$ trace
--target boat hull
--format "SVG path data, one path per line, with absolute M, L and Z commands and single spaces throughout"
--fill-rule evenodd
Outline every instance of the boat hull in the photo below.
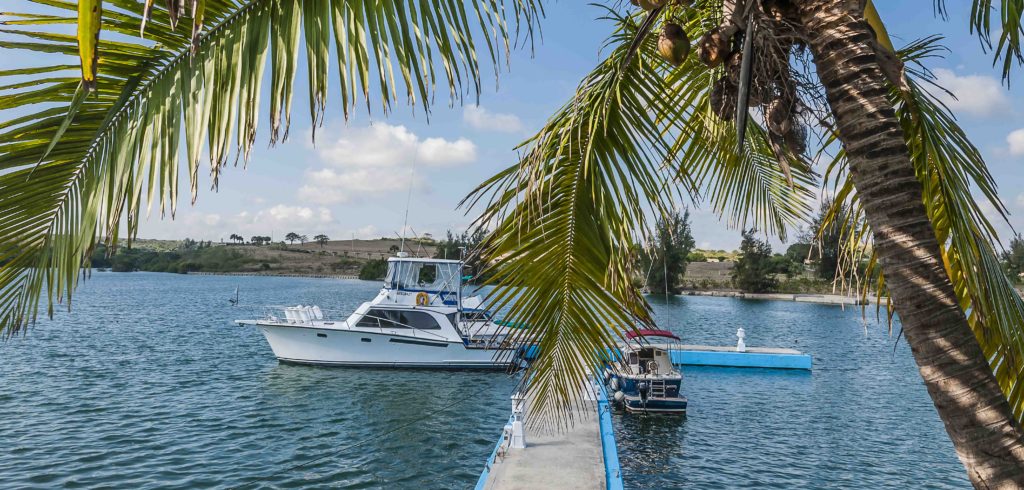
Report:
M 627 412 L 636 413 L 686 413 L 687 401 L 686 397 L 670 398 L 649 398 L 646 402 L 640 397 L 625 396 L 623 404 Z
M 627 412 L 634 413 L 644 412 L 649 413 L 685 413 L 688 401 L 686 397 L 681 394 L 681 377 L 668 376 L 657 378 L 641 378 L 613 373 L 609 378 L 609 389 L 613 394 L 613 398 L 620 402 Z M 659 395 L 652 394 L 652 389 L 648 388 L 647 396 L 642 396 L 640 386 L 643 382 L 647 384 L 658 383 L 662 384 Z M 614 395 L 620 393 L 621 397 Z
M 499 349 L 467 348 L 462 342 L 439 339 L 344 329 L 321 328 L 306 326 L 263 324 L 258 325 L 278 360 L 287 363 L 326 366 L 465 369 L 505 369 L 517 361 L 512 350 Z

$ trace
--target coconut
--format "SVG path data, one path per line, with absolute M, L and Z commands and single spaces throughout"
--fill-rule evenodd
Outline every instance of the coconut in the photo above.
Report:
M 649 11 L 664 7 L 668 0 L 638 0 L 637 2 L 640 7 L 645 10 Z
M 721 119 L 725 121 L 730 121 L 735 118 L 736 108 L 737 88 L 731 82 L 727 76 L 723 76 L 713 83 L 712 89 L 709 95 L 709 101 L 713 112 Z
M 792 124 L 789 130 L 784 136 L 785 143 L 790 152 L 796 155 L 803 155 L 806 151 L 806 144 L 807 128 L 797 122 L 796 124 Z
M 729 39 L 722 34 L 720 28 L 714 28 L 701 37 L 697 46 L 699 59 L 709 68 L 714 68 L 721 64 L 730 54 Z
M 658 41 L 658 52 L 662 59 L 675 66 L 678 66 L 682 64 L 689 54 L 690 48 L 690 41 L 686 33 L 680 25 L 675 23 L 666 23 L 663 28 Z
M 790 0 L 761 0 L 761 7 L 764 13 L 774 20 L 779 21 L 795 18 L 798 16 L 798 12 L 793 4 Z
M 781 97 L 772 100 L 766 105 L 765 114 L 766 124 L 770 131 L 777 135 L 784 135 L 789 132 L 794 123 L 791 118 L 792 114 L 792 104 L 787 100 Z

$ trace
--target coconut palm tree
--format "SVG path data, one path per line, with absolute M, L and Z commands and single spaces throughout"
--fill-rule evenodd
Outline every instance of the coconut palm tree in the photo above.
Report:
M 824 180 L 852 210 L 844 237 L 851 262 L 865 256 L 878 272 L 877 289 L 888 293 L 929 392 L 973 483 L 980 488 L 1024 484 L 1024 452 L 1018 420 L 1023 411 L 1024 305 L 1008 286 L 992 247 L 996 233 L 969 192 L 974 185 L 1003 212 L 983 160 L 947 110 L 928 92 L 938 90 L 923 63 L 940 52 L 935 38 L 894 49 L 880 20 L 866 0 L 642 0 L 640 10 L 624 2 L 607 2 L 612 33 L 602 62 L 584 79 L 576 93 L 523 147 L 523 159 L 486 182 L 465 203 L 483 205 L 480 222 L 496 226 L 478 253 L 491 264 L 490 283 L 525 287 L 514 298 L 510 288 L 497 289 L 493 299 L 540 337 L 540 353 L 527 387 L 538 396 L 536 421 L 566 422 L 588 368 L 627 330 L 652 321 L 649 306 L 631 284 L 631 245 L 643 240 L 652 217 L 667 215 L 684 196 L 710 207 L 738 225 L 781 235 L 809 215 L 809 201 L 819 181 L 808 162 L 828 159 Z M 402 98 L 427 112 L 439 84 L 455 102 L 480 92 L 482 52 L 497 68 L 520 32 L 528 44 L 542 12 L 541 0 L 441 0 L 415 2 L 342 0 L 191 0 L 187 9 L 131 0 L 30 0 L 50 10 L 6 14 L 0 46 L 66 58 L 0 72 L 8 92 L 0 108 L 14 110 L 0 128 L 0 251 L 0 327 L 8 336 L 32 322 L 45 289 L 49 309 L 70 297 L 100 235 L 112 246 L 125 224 L 129 241 L 136 235 L 143 203 L 173 217 L 177 200 L 178 148 L 183 145 L 193 201 L 205 146 L 214 187 L 228 161 L 248 160 L 255 138 L 264 68 L 270 64 L 270 143 L 287 138 L 299 47 L 305 47 L 310 115 L 315 130 L 323 121 L 330 64 L 337 64 L 345 116 L 361 101 L 380 100 L 385 114 Z M 992 0 L 976 0 L 972 26 L 993 48 L 1007 75 L 1020 57 L 1021 9 L 1003 3 L 999 25 L 990 25 Z M 821 134 L 824 143 L 810 149 L 809 130 Z M 690 51 L 688 39 L 700 36 L 698 49 Z M 77 36 L 61 28 L 77 23 Z

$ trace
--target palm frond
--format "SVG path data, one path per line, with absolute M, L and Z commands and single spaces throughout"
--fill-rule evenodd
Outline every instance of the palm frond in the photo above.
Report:
M 993 65 L 1002 62 L 1002 74 L 1004 81 L 1009 82 L 1014 63 L 1018 64 L 1024 64 L 1024 51 L 1022 51 L 1021 39 L 1024 34 L 1024 23 L 1021 18 L 1024 14 L 1024 0 L 1001 0 L 997 9 L 992 0 L 973 0 L 968 20 L 971 33 L 977 35 L 985 47 L 993 51 Z M 935 10 L 945 18 L 948 14 L 948 10 L 945 4 L 945 0 L 934 0 Z M 998 37 L 993 44 L 993 35 Z M 993 16 L 997 17 L 993 23 Z
M 1009 281 L 999 263 L 994 244 L 998 242 L 997 232 L 981 204 L 987 201 L 996 212 L 992 219 L 1006 219 L 1006 209 L 998 197 L 996 185 L 979 151 L 969 140 L 948 108 L 933 95 L 932 90 L 942 90 L 924 64 L 927 59 L 941 55 L 941 37 L 930 37 L 910 44 L 898 52 L 907 65 L 908 92 L 893 89 L 891 96 L 907 141 L 918 177 L 923 187 L 925 204 L 939 241 L 946 269 L 969 323 L 1018 419 L 1024 420 L 1024 302 Z M 884 292 L 884 277 L 875 269 L 875 258 L 866 251 L 870 249 L 870 230 L 862 223 L 850 226 L 847 242 L 851 265 L 866 259 L 872 284 L 865 283 L 862 293 L 866 295 L 870 285 Z M 836 203 L 846 198 L 860 214 L 859 202 L 845 167 L 845 156 L 841 152 L 830 166 L 829 177 L 837 191 Z M 981 200 L 972 193 L 973 188 L 980 192 Z
M 603 354 L 616 346 L 626 332 L 653 322 L 648 305 L 634 284 L 634 244 L 646 241 L 651 217 L 665 216 L 683 193 L 699 200 L 702 184 L 710 189 L 717 209 L 734 211 L 739 221 L 746 221 L 745 206 L 762 205 L 770 209 L 756 216 L 758 224 L 780 231 L 799 213 L 798 199 L 806 189 L 789 188 L 777 166 L 766 162 L 771 151 L 755 137 L 749 154 L 729 157 L 736 145 L 713 138 L 696 112 L 683 109 L 698 99 L 706 112 L 710 78 L 700 75 L 707 70 L 693 58 L 676 69 L 656 56 L 656 36 L 645 36 L 635 43 L 645 17 L 641 14 L 623 15 L 609 8 L 606 16 L 616 27 L 605 47 L 609 55 L 581 82 L 574 96 L 525 145 L 522 160 L 480 185 L 463 204 L 487 203 L 477 224 L 493 229 L 480 250 L 495 288 L 490 298 L 495 309 L 507 308 L 507 320 L 530 328 L 513 332 L 513 340 L 538 340 L 539 356 L 523 380 L 533 400 L 531 422 L 542 426 L 571 422 L 587 372 L 607 358 Z M 693 28 L 703 20 L 699 12 L 690 12 L 686 22 Z M 801 172 L 798 182 L 807 183 L 812 177 Z M 717 126 L 714 131 L 729 132 Z
M 198 190 L 197 178 L 204 146 L 210 155 L 209 168 L 216 186 L 220 169 L 232 161 L 247 160 L 253 145 L 259 116 L 261 84 L 269 57 L 271 68 L 271 130 L 274 141 L 281 130 L 287 135 L 302 25 L 310 76 L 310 109 L 314 125 L 323 121 L 329 66 L 335 65 L 341 79 L 343 108 L 346 116 L 360 99 L 380 98 L 386 111 L 401 97 L 428 112 L 437 85 L 447 86 L 452 102 L 479 93 L 481 68 L 476 40 L 487 38 L 484 51 L 497 66 L 510 48 L 511 22 L 531 33 L 542 12 L 538 0 L 419 0 L 412 2 L 393 0 L 196 0 L 193 11 L 169 13 L 157 6 L 145 26 L 145 39 L 138 38 L 147 6 L 134 0 L 105 0 L 99 22 L 118 39 L 98 42 L 95 85 L 85 100 L 73 60 L 79 56 L 79 38 L 61 30 L 73 25 L 80 4 L 63 0 L 31 0 L 54 14 L 4 13 L 5 23 L 16 27 L 0 30 L 0 47 L 46 54 L 47 66 L 25 66 L 0 73 L 4 94 L 0 109 L 14 115 L 0 125 L 0 331 L 9 336 L 34 320 L 43 294 L 50 314 L 58 302 L 70 302 L 81 271 L 100 237 L 114 248 L 124 225 L 130 241 L 137 232 L 140 216 L 156 207 L 173 217 L 178 197 L 179 146 L 184 146 L 193 201 Z M 331 59 L 328 47 L 333 37 L 337 59 Z M 175 31 L 172 20 L 191 27 Z M 189 16 L 202 16 L 201 25 Z M 44 72 L 47 78 L 30 78 Z M 396 84 L 394 71 L 402 73 Z

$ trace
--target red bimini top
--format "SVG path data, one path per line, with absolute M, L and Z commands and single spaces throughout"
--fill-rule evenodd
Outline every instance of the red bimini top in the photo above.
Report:
M 650 329 L 645 329 L 643 330 L 626 332 L 626 339 L 631 340 L 640 336 L 649 337 L 665 337 L 680 341 L 680 338 L 671 332 L 666 330 Z

